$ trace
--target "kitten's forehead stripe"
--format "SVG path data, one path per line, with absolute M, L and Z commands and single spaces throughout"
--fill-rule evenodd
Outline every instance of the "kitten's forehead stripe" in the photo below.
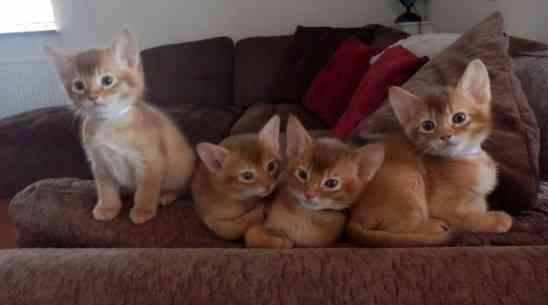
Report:
M 231 151 L 236 152 L 246 159 L 253 163 L 258 165 L 263 162 L 264 148 L 259 141 L 258 136 L 254 135 L 236 135 L 238 136 L 233 136 L 226 139 L 220 144 L 225 147 Z
M 108 51 L 100 49 L 92 49 L 87 51 L 77 54 L 75 58 L 75 64 L 79 72 L 84 75 L 89 76 L 94 76 L 98 68 L 102 67 L 103 65 L 107 64 L 108 58 Z
M 323 175 L 326 171 L 332 167 L 342 156 L 346 155 L 349 151 L 348 147 L 344 144 L 330 139 L 319 139 L 314 145 L 313 149 L 312 162 L 311 162 L 314 166 L 313 170 L 317 171 Z

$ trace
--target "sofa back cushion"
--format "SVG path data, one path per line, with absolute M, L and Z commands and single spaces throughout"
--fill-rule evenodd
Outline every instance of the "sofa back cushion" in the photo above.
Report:
M 245 107 L 249 106 L 259 101 L 264 102 L 271 102 L 271 87 L 275 76 L 293 39 L 292 35 L 284 36 L 254 37 L 243 39 L 237 42 L 235 49 L 234 85 L 235 103 L 240 106 Z
M 147 91 L 147 97 L 151 102 L 160 106 L 164 109 L 176 108 L 182 104 L 192 104 L 221 106 L 233 104 L 233 76 L 234 48 L 232 40 L 228 36 L 203 40 L 162 46 L 146 49 L 141 52 L 143 66 Z
M 490 76 L 493 96 L 492 109 L 494 116 L 494 129 L 489 140 L 484 143 L 484 149 L 497 161 L 499 173 L 499 184 L 489 200 L 495 208 L 501 208 L 514 213 L 535 207 L 539 173 L 538 163 L 539 141 L 539 132 L 535 117 L 522 90 L 520 83 L 512 69 L 512 61 L 508 53 L 508 38 L 505 33 L 503 17 L 500 13 L 496 13 L 466 33 L 450 47 L 435 57 L 413 76 L 403 87 L 418 95 L 427 95 L 434 86 L 455 86 L 468 63 L 479 57 L 487 66 Z M 380 134 L 401 130 L 389 102 L 385 104 L 371 116 L 362 121 L 355 131 L 355 138 L 364 140 Z

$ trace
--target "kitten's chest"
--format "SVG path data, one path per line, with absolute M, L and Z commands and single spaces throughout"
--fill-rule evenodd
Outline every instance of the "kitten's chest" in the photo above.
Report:
M 120 128 L 114 124 L 106 123 L 101 124 L 90 122 L 83 126 L 83 136 L 84 148 L 89 159 L 93 166 L 109 173 L 121 185 L 128 188 L 134 188 L 136 184 L 136 177 L 140 168 L 142 168 L 142 158 L 141 154 L 132 144 L 131 138 L 122 132 L 120 132 Z
M 482 151 L 478 156 L 462 157 L 445 160 L 438 160 L 430 164 L 432 174 L 429 181 L 438 189 L 444 189 L 453 188 L 458 192 L 471 191 L 477 194 L 488 194 L 493 190 L 497 182 L 497 175 L 496 164 L 489 155 Z

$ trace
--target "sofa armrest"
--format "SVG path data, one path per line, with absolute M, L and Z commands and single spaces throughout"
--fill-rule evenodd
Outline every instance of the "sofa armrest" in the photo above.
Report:
M 87 178 L 91 177 L 91 173 L 82 150 L 78 134 L 78 122 L 67 105 L 42 108 L 8 117 L 0 120 L 0 172 L 3 176 L 0 180 L 0 197 L 10 197 L 28 185 L 38 180 L 53 177 L 72 177 Z
M 311 304 L 537 304 L 548 299 L 546 284 L 548 280 L 548 246 L 517 247 L 373 249 L 361 248 L 278 250 L 218 249 L 29 249 L 0 251 L 0 304 L 55 304 L 59 305 L 128 304 Z

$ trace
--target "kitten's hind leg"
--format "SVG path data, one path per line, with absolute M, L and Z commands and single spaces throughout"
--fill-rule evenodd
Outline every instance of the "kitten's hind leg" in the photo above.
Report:
M 509 231 L 512 225 L 512 217 L 505 212 L 499 211 L 489 211 L 485 212 L 475 211 L 470 211 L 469 213 L 451 216 L 448 220 L 450 225 L 467 232 L 478 233 L 503 233 Z
M 259 248 L 282 249 L 288 249 L 294 247 L 294 242 L 289 239 L 286 235 L 281 232 L 270 229 L 264 226 L 256 226 L 251 228 L 246 232 L 245 237 L 246 247 L 251 248 Z
M 413 231 L 414 233 L 435 234 L 441 233 L 445 232 L 449 230 L 449 225 L 444 221 L 439 219 L 433 218 L 428 218 L 416 229 L 418 230 Z

